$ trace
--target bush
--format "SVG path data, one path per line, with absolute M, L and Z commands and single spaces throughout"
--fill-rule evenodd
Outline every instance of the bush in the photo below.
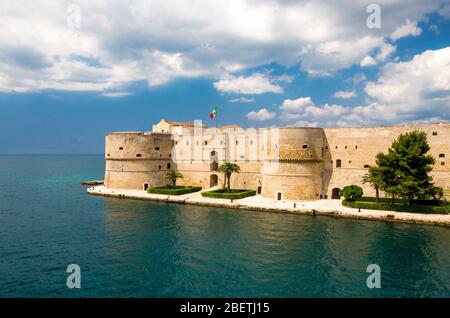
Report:
M 147 189 L 148 194 L 149 193 L 155 194 L 174 195 L 179 195 L 196 192 L 200 191 L 203 187 L 185 186 L 174 186 L 176 187 L 170 186 L 162 186 L 160 187 L 156 187 Z
M 358 201 L 354 202 L 352 201 L 344 200 L 343 205 L 348 207 L 355 208 L 367 209 L 378 210 L 392 211 L 401 212 L 429 213 L 438 214 L 446 214 L 450 213 L 450 206 L 441 206 L 419 205 L 418 204 L 410 205 L 398 204 L 380 203 L 364 201 Z
M 363 194 L 363 192 L 362 188 L 356 185 L 350 185 L 352 186 L 348 186 L 344 187 L 340 194 L 348 201 L 353 202 L 361 198 Z
M 202 196 L 207 197 L 217 198 L 224 199 L 241 199 L 247 197 L 256 195 L 256 191 L 255 190 L 235 189 L 231 189 L 231 193 L 230 191 L 229 193 L 227 189 L 217 189 L 217 190 L 202 192 Z

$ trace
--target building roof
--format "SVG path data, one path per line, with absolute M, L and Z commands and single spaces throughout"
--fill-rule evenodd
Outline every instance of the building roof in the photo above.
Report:
M 168 120 L 163 119 L 160 121 L 164 121 L 168 123 L 172 126 L 179 126 L 192 127 L 196 125 L 192 122 L 180 122 Z M 202 124 L 202 127 L 206 127 L 207 126 Z

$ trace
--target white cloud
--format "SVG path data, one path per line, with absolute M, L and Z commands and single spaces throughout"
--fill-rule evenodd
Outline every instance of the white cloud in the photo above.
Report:
M 310 97 L 302 97 L 294 100 L 288 99 L 284 100 L 280 108 L 282 110 L 287 112 L 288 113 L 300 113 L 305 109 L 310 106 L 314 106 L 314 104 Z
M 273 93 L 281 94 L 283 91 L 282 87 L 277 84 L 272 83 L 272 80 L 266 75 L 259 73 L 255 73 L 247 77 L 241 76 L 237 77 L 231 76 L 227 79 L 223 79 L 218 81 L 213 84 L 216 89 L 222 93 L 254 94 Z
M 319 123 L 317 122 L 312 122 L 300 120 L 300 121 L 295 122 L 293 126 L 300 127 L 319 127 Z
M 421 28 L 417 27 L 417 22 L 412 23 L 408 19 L 405 24 L 401 26 L 394 30 L 391 35 L 391 39 L 395 41 L 401 38 L 409 36 L 419 36 L 422 32 Z
M 229 100 L 229 102 L 234 103 L 251 103 L 255 101 L 255 98 L 253 98 L 239 97 L 241 98 L 237 98 Z
M 321 127 L 334 126 L 364 126 L 384 124 L 394 124 L 412 122 L 436 122 L 442 118 L 450 118 L 450 47 L 438 50 L 429 50 L 417 55 L 411 61 L 392 63 L 388 63 L 381 68 L 381 73 L 376 81 L 366 83 L 365 88 L 368 98 L 367 104 L 354 107 L 334 104 L 327 104 L 317 107 L 310 98 L 301 97 L 299 102 L 287 100 L 280 106 L 281 119 L 287 121 L 300 121 L 300 123 L 317 123 Z
M 376 57 L 391 34 L 405 34 L 397 30 L 405 20 L 420 21 L 430 13 L 439 9 L 445 14 L 444 0 L 429 1 L 413 0 L 379 0 L 383 11 L 383 28 L 374 33 L 365 26 L 367 2 L 363 1 L 355 4 L 354 0 L 319 2 L 304 0 L 273 0 L 269 1 L 237 0 L 231 3 L 207 0 L 182 1 L 176 0 L 148 1 L 144 0 L 100 1 L 76 0 L 81 9 L 81 29 L 70 29 L 67 24 L 67 1 L 44 1 L 38 2 L 19 0 L 2 3 L 2 26 L 0 30 L 0 90 L 4 92 L 16 91 L 25 92 L 46 89 L 107 91 L 113 89 L 119 89 L 134 81 L 145 81 L 151 86 L 164 84 L 174 78 L 207 76 L 224 79 L 224 74 L 231 74 L 271 63 L 292 66 L 301 63 L 301 68 L 313 75 L 329 75 L 336 71 L 359 63 L 367 55 Z M 271 83 L 272 90 L 281 91 L 279 85 Z M 408 33 L 414 34 L 418 32 L 414 29 Z M 283 79 L 274 80 L 280 84 Z
M 395 46 L 388 43 L 383 43 L 379 49 L 379 51 L 377 55 L 376 56 L 376 60 L 379 61 L 383 61 L 396 51 L 396 47 Z
M 334 93 L 333 97 L 343 99 L 349 99 L 357 96 L 355 91 L 338 91 Z
M 447 98 L 450 96 L 450 47 L 438 50 L 429 50 L 417 55 L 411 60 L 406 62 L 390 63 L 384 66 L 381 70 L 381 74 L 376 82 L 367 82 L 365 90 L 369 96 L 383 103 L 394 104 L 408 104 L 410 109 L 411 107 L 422 105 L 425 100 Z M 449 107 L 448 103 L 445 107 Z
M 105 97 L 118 98 L 128 96 L 132 94 L 128 92 L 105 92 L 101 94 L 101 95 Z
M 256 112 L 254 111 L 248 113 L 247 116 L 248 119 L 252 120 L 263 121 L 275 118 L 276 117 L 276 113 L 274 112 L 270 112 L 265 108 L 263 108 Z
M 362 67 L 366 67 L 376 65 L 377 62 L 376 62 L 374 58 L 368 55 L 369 56 L 365 56 L 363 60 L 360 62 L 360 66 Z

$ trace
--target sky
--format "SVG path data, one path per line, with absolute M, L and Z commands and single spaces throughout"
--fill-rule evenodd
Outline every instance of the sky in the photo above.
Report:
M 245 128 L 278 126 L 327 127 L 371 126 L 450 121 L 450 0 L 321 1 L 291 0 L 234 0 L 226 1 L 204 0 L 142 0 L 50 1 L 0 0 L 0 154 L 100 154 L 104 152 L 105 134 L 115 131 L 147 131 L 162 118 L 179 121 L 201 120 L 208 125 L 216 125 L 208 118 L 212 108 L 217 107 L 219 125 L 237 124 Z

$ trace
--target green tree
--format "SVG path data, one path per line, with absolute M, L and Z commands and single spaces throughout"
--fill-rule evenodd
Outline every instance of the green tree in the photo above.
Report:
M 218 168 L 218 171 L 224 174 L 225 180 L 225 181 L 227 184 L 227 186 L 228 192 L 231 192 L 231 175 L 234 173 L 239 173 L 240 171 L 240 166 L 234 163 L 226 162 Z
M 178 179 L 181 179 L 185 177 L 179 172 L 175 170 L 172 170 L 166 174 L 166 180 L 171 182 L 174 188 L 176 187 L 176 183 Z
M 365 184 L 369 184 L 375 189 L 376 195 L 376 202 L 379 203 L 379 190 L 382 189 L 383 183 L 382 174 L 379 167 L 375 166 L 370 166 L 369 168 L 369 172 L 362 177 L 362 183 Z
M 345 200 L 353 202 L 359 199 L 363 196 L 363 192 L 362 188 L 356 185 L 351 185 L 343 188 L 342 192 L 341 190 L 341 194 L 345 199 Z
M 381 188 L 386 192 L 392 195 L 393 199 L 397 196 L 403 199 L 409 204 L 415 199 L 428 199 L 440 193 L 439 188 L 435 187 L 432 181 L 432 177 L 427 174 L 432 170 L 435 160 L 428 152 L 430 149 L 425 132 L 416 130 L 401 135 L 393 142 L 386 155 L 381 153 L 377 155 L 377 164 L 382 177 Z

